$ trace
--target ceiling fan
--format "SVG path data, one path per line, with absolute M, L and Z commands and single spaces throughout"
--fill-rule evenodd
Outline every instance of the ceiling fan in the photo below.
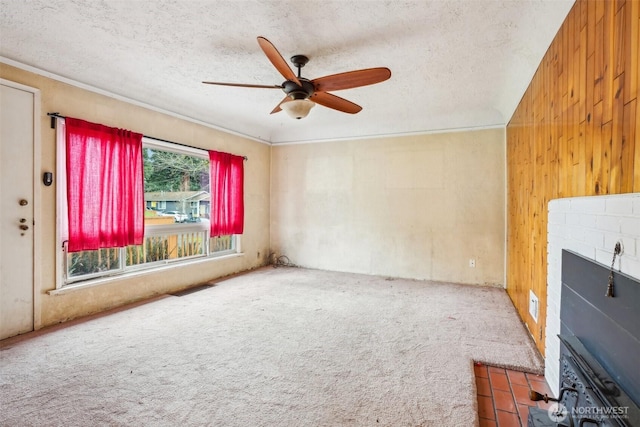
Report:
M 316 103 L 335 110 L 347 113 L 354 114 L 362 110 L 362 106 L 327 92 L 354 88 L 379 83 L 390 78 L 392 72 L 386 67 L 371 68 L 335 74 L 310 80 L 301 76 L 301 69 L 310 59 L 304 55 L 295 55 L 291 57 L 291 61 L 297 69 L 297 74 L 292 70 L 273 44 L 264 37 L 257 37 L 258 43 L 270 61 L 286 80 L 280 85 L 266 85 L 231 83 L 204 81 L 205 84 L 240 87 L 255 88 L 282 89 L 287 96 L 271 111 L 271 115 L 284 109 L 292 118 L 300 119 L 307 116 L 310 110 Z

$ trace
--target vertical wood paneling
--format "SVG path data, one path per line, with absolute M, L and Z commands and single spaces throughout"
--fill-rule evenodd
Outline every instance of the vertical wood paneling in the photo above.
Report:
M 632 100 L 632 94 L 637 94 L 639 77 L 638 74 L 638 42 L 640 38 L 639 34 L 640 20 L 634 18 L 640 15 L 638 11 L 640 7 L 640 1 L 632 1 L 625 11 L 624 17 L 625 25 L 625 34 L 624 39 L 629 42 L 626 42 L 624 56 L 629 62 L 625 64 L 624 103 L 626 104 Z
M 547 266 L 547 205 L 550 200 L 562 197 L 640 192 L 640 144 L 636 141 L 640 133 L 640 107 L 637 100 L 639 82 L 640 0 L 577 0 L 541 63 L 507 128 L 508 220 L 507 290 L 519 313 L 531 331 L 541 352 L 544 352 L 544 337 L 547 295 L 546 290 Z M 528 294 L 530 289 L 538 295 L 541 308 L 537 324 L 528 313 Z

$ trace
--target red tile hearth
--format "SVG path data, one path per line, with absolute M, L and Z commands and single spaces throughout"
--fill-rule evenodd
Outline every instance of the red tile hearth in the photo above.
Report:
M 534 402 L 529 399 L 529 390 L 533 389 L 541 393 L 553 394 L 547 385 L 543 376 L 488 366 L 476 363 L 474 367 L 478 399 L 478 414 L 480 427 L 521 427 L 527 425 L 528 407 L 547 408 L 548 404 L 542 401 Z

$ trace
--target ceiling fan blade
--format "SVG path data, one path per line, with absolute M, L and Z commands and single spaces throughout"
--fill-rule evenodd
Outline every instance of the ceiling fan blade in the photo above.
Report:
M 312 80 L 316 91 L 331 91 L 347 89 L 359 87 L 378 83 L 389 79 L 391 75 L 391 71 L 385 67 L 378 67 L 347 72 L 326 76 Z
M 273 114 L 282 111 L 281 106 L 284 103 L 290 100 L 291 99 L 287 96 L 285 96 L 285 98 L 280 101 L 277 105 L 271 112 L 270 114 Z
M 233 83 L 217 82 L 203 81 L 202 83 L 206 84 L 237 87 L 256 88 L 281 89 L 284 88 L 280 85 L 267 85 L 247 84 Z
M 260 46 L 270 61 L 286 80 L 290 80 L 301 86 L 301 84 L 299 80 L 294 72 L 290 67 L 286 61 L 271 42 L 265 38 L 260 36 L 257 39 Z
M 326 107 L 334 109 L 343 112 L 353 114 L 357 113 L 362 110 L 362 107 L 352 102 L 337 96 L 331 94 L 326 92 L 315 92 L 311 95 L 310 99 L 315 102 Z

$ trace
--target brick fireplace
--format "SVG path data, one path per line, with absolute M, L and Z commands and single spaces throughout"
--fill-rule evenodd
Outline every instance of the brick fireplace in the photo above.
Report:
M 606 266 L 611 266 L 614 249 L 617 242 L 621 242 L 622 252 L 616 259 L 614 269 L 640 280 L 640 193 L 618 195 L 569 198 L 553 200 L 549 203 L 548 222 L 547 312 L 545 351 L 545 376 L 551 388 L 555 393 L 559 389 L 561 344 L 558 335 L 561 327 L 560 317 L 562 278 L 562 250 L 567 249 Z

